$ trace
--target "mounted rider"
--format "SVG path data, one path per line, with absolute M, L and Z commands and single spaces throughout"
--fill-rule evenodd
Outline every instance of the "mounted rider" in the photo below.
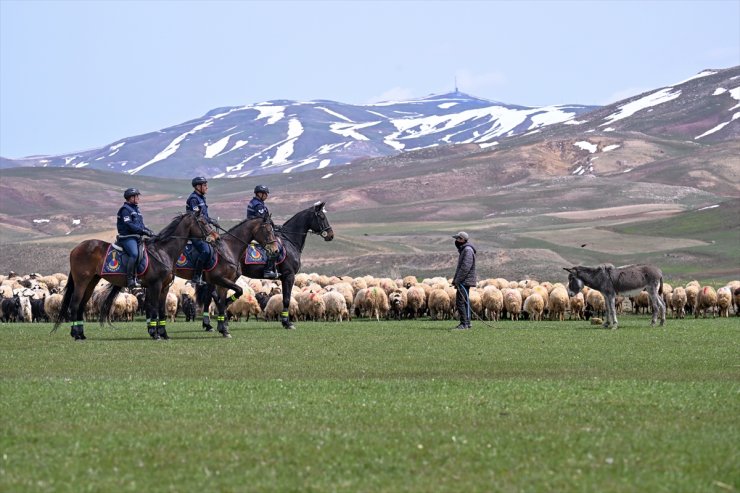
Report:
M 257 185 L 254 189 L 254 196 L 247 206 L 247 220 L 257 218 L 262 218 L 267 221 L 272 222 L 270 213 L 265 203 L 269 195 L 269 187 L 262 185 Z M 267 252 L 267 259 L 263 277 L 266 279 L 276 279 L 280 276 L 275 267 L 278 254 L 276 251 L 274 254 Z
M 216 220 L 209 217 L 205 196 L 208 188 L 208 182 L 205 177 L 199 176 L 192 179 L 191 183 L 194 190 L 186 200 L 186 211 L 194 212 L 204 217 L 207 222 L 218 228 L 221 228 Z M 198 254 L 194 262 L 194 271 L 192 279 L 192 283 L 196 285 L 202 285 L 206 284 L 202 278 L 202 272 L 205 265 L 208 261 L 210 257 L 210 249 L 208 245 L 205 241 L 198 239 L 192 239 L 191 242 L 194 249 Z
M 140 243 L 143 236 L 154 236 L 154 233 L 148 228 L 144 224 L 143 216 L 138 207 L 140 192 L 137 188 L 129 188 L 124 191 L 124 196 L 125 202 L 119 210 L 117 214 L 117 229 L 118 233 L 117 242 L 123 248 L 126 255 L 128 255 L 128 261 L 126 269 L 127 283 L 127 287 L 130 289 L 141 287 L 136 277 L 136 269 L 139 262 Z

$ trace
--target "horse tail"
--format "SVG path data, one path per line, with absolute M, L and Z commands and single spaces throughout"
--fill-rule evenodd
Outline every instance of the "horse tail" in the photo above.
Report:
M 75 289 L 74 279 L 71 272 L 70 272 L 68 276 L 60 308 L 56 316 L 55 322 L 50 334 L 55 332 L 63 322 L 69 320 L 69 313 L 71 299 Z
M 213 286 L 209 284 L 204 284 L 196 287 L 196 301 L 199 306 L 204 306 L 206 311 L 207 309 L 206 304 L 210 304 L 212 297 Z
M 106 288 L 107 292 L 106 297 L 100 308 L 99 318 L 100 326 L 107 322 L 110 326 L 111 322 L 111 309 L 116 298 L 120 292 L 122 287 L 111 284 Z

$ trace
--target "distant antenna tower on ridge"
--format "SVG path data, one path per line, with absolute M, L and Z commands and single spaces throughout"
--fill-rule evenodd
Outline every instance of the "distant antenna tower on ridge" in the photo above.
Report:
M 455 75 L 454 80 L 454 93 L 459 93 L 457 83 L 457 79 Z

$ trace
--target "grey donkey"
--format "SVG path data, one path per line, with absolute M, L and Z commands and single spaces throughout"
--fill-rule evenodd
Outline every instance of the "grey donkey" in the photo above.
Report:
M 651 326 L 655 325 L 658 316 L 660 316 L 660 325 L 664 326 L 666 313 L 666 306 L 661 296 L 663 288 L 663 277 L 661 269 L 652 265 L 630 265 L 615 268 L 611 263 L 595 267 L 579 266 L 563 269 L 569 272 L 568 281 L 569 296 L 573 296 L 585 286 L 598 290 L 605 296 L 607 316 L 602 327 L 616 329 L 619 325 L 616 317 L 615 300 L 617 294 L 632 295 L 646 289 L 650 298 L 652 310 L 652 319 Z

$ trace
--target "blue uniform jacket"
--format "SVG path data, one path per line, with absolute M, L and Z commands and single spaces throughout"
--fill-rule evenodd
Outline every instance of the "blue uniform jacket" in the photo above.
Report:
M 130 204 L 127 201 L 119 210 L 117 216 L 117 226 L 118 234 L 121 235 L 142 234 L 147 229 L 144 223 L 143 216 L 140 211 L 138 206 Z
M 186 202 L 186 211 L 200 212 L 205 218 L 209 223 L 213 223 L 208 214 L 208 205 L 207 207 L 205 196 L 201 195 L 197 191 L 193 191 L 188 198 Z
M 265 204 L 258 197 L 254 197 L 249 203 L 247 207 L 247 219 L 261 218 L 265 218 L 269 216 L 269 212 Z

